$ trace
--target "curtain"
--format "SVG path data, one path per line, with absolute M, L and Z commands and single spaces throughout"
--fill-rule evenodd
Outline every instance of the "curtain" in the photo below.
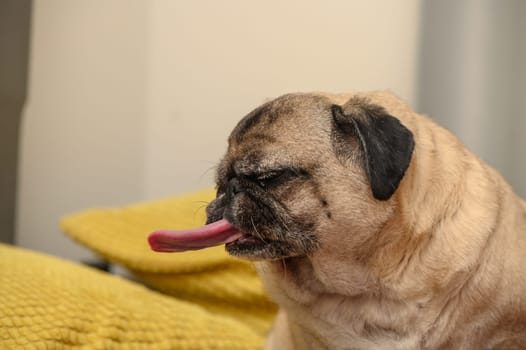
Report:
M 417 103 L 417 109 L 422 113 L 429 115 L 440 124 L 454 132 L 469 148 L 499 171 L 522 197 L 526 197 L 526 23 L 526 1 L 520 0 L 443 0 L 439 1 L 422 0 L 420 60 Z

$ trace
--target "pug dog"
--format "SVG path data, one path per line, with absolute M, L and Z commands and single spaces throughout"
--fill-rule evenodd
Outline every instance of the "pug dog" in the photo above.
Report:
M 201 248 L 225 243 L 228 254 L 254 261 L 268 293 L 280 308 L 265 349 L 380 349 L 397 350 L 452 349 L 526 349 L 526 203 L 517 196 L 497 172 L 470 152 L 449 132 L 428 119 L 413 112 L 404 102 L 386 91 L 350 94 L 288 94 L 264 104 L 243 118 L 230 135 L 226 155 L 220 162 L 217 173 L 217 198 L 207 207 L 208 225 L 198 230 L 177 234 L 159 234 L 149 241 L 158 251 L 176 251 Z

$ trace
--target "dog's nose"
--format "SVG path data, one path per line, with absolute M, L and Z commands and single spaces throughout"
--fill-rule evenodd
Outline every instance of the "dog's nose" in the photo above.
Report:
M 243 191 L 242 190 L 242 189 L 239 182 L 236 178 L 232 178 L 234 179 L 230 180 L 228 189 L 230 193 L 231 196 L 233 196 Z

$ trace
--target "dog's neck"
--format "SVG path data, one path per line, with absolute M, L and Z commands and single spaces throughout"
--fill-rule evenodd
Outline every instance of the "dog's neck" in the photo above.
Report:
M 305 256 L 288 258 L 280 260 L 260 262 L 257 267 L 268 291 L 276 300 L 280 304 L 292 303 L 307 306 L 314 304 L 323 296 L 331 296 L 354 299 L 363 297 L 378 296 L 381 292 L 380 284 L 376 279 L 372 278 L 370 272 L 360 265 L 350 266 L 341 271 L 336 271 L 333 265 L 319 264 L 317 259 Z
M 318 342 L 311 348 L 333 349 L 335 344 L 345 344 L 352 343 L 363 348 L 378 347 L 378 341 L 386 342 L 382 348 L 396 349 L 415 348 L 417 340 L 409 329 L 420 310 L 418 304 L 409 304 L 399 300 L 389 300 L 376 279 L 370 278 L 371 273 L 359 265 L 351 266 L 345 271 L 337 271 L 321 265 L 306 256 L 275 261 L 258 263 L 258 270 L 270 295 L 289 316 L 288 320 L 292 335 L 292 342 L 300 344 L 306 334 Z

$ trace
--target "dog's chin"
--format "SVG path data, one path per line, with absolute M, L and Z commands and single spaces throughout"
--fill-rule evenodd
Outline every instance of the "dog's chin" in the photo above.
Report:
M 297 249 L 294 249 L 294 245 L 287 242 L 268 239 L 267 238 L 263 239 L 250 234 L 243 234 L 243 236 L 231 242 L 225 244 L 225 249 L 230 255 L 244 259 L 255 261 L 266 260 L 277 260 L 302 255 Z
M 245 234 L 240 238 L 232 242 L 226 244 L 225 248 L 228 253 L 233 256 L 250 260 L 272 260 L 285 258 L 289 255 L 283 249 L 286 244 L 282 242 L 266 240 L 263 240 L 251 235 Z
M 230 255 L 244 259 L 255 261 L 266 260 L 277 260 L 306 255 L 314 250 L 317 246 L 315 242 L 312 238 L 304 239 L 310 236 L 307 230 L 301 230 L 301 235 L 295 230 L 291 230 L 287 228 L 286 232 L 278 227 L 274 227 L 274 225 L 255 225 L 252 219 L 247 220 L 243 220 L 244 213 L 233 214 L 230 210 L 222 215 L 229 222 L 233 224 L 242 235 L 241 237 L 229 242 L 225 244 L 225 249 Z M 291 222 L 289 227 L 294 226 Z

